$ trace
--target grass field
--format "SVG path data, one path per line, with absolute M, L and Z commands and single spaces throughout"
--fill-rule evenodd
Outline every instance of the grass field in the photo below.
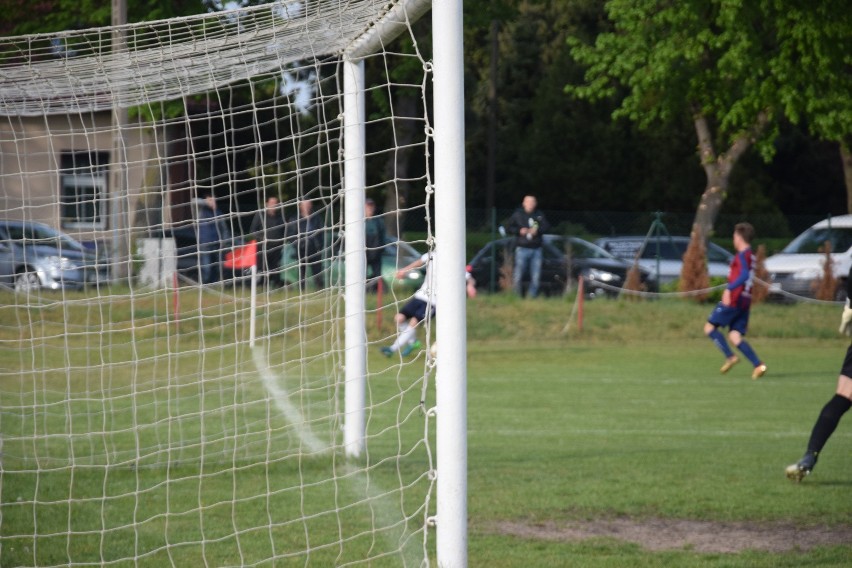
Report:
M 710 307 L 679 301 L 640 302 L 587 301 L 582 333 L 574 325 L 566 337 L 561 334 L 570 306 L 555 300 L 528 302 L 507 298 L 475 299 L 483 304 L 469 311 L 470 555 L 474 565 L 501 566 L 843 566 L 852 561 L 852 421 L 840 425 L 813 475 L 797 486 L 784 479 L 783 468 L 800 457 L 817 413 L 832 394 L 848 339 L 837 336 L 838 307 L 817 305 L 759 306 L 753 312 L 750 340 L 770 369 L 763 379 L 752 382 L 747 362 L 724 376 L 717 372 L 723 357 L 700 331 Z M 497 312 L 517 325 L 504 329 L 505 339 L 481 336 Z M 834 544 L 812 548 L 828 526 L 834 533 Z M 651 550 L 625 539 L 633 537 L 663 549 Z M 688 529 L 709 533 L 689 536 Z M 577 533 L 593 539 L 577 540 Z
M 839 308 L 825 305 L 757 306 L 752 315 L 750 341 L 769 366 L 766 377 L 752 382 L 747 362 L 723 376 L 717 372 L 723 358 L 700 332 L 710 306 L 678 300 L 585 302 L 582 331 L 575 320 L 563 335 L 573 305 L 571 299 L 524 301 L 501 295 L 471 299 L 468 314 L 469 566 L 848 566 L 852 561 L 852 418 L 840 423 L 813 475 L 798 485 L 784 479 L 783 468 L 800 457 L 817 413 L 832 394 L 848 339 L 838 336 Z M 96 564 L 124 558 L 133 547 L 146 553 L 111 565 L 262 565 L 326 567 L 373 557 L 372 566 L 417 565 L 422 554 L 424 499 L 432 493 L 422 416 L 417 412 L 421 385 L 417 365 L 401 368 L 370 352 L 370 457 L 353 465 L 336 453 L 315 452 L 279 405 L 272 405 L 250 350 L 233 339 L 246 337 L 239 310 L 215 300 L 184 314 L 179 334 L 160 321 L 167 298 L 139 298 L 133 305 L 90 306 L 71 317 L 57 305 L 13 316 L 52 341 L 56 349 L 39 347 L 8 323 L 0 334 L 5 346 L 27 346 L 29 350 L 3 349 L 2 432 L 36 432 L 43 447 L 5 446 L 1 483 L 0 565 Z M 299 408 L 317 440 L 339 441 L 335 386 L 322 379 L 334 364 L 317 357 L 329 340 L 311 326 L 294 326 L 294 320 L 315 321 L 303 304 L 295 314 L 282 304 L 266 310 L 261 329 L 275 339 L 262 347 L 269 369 L 280 376 L 298 375 Z M 34 374 L 31 351 L 76 371 L 94 361 L 96 371 L 72 383 L 66 375 Z M 105 319 L 137 322 L 138 330 L 115 325 L 95 341 L 88 332 Z M 28 397 L 49 410 L 36 418 L 11 403 Z M 146 378 L 162 376 L 168 359 L 172 378 L 164 384 Z M 368 334 L 374 342 L 386 337 L 370 320 Z M 59 455 L 61 459 L 34 464 L 32 455 Z M 434 565 L 434 531 L 424 549 Z M 94 395 L 110 388 L 109 405 Z M 49 436 L 52 431 L 79 433 L 75 436 Z M 62 467 L 62 461 L 77 460 L 77 468 Z M 11 380 L 16 365 L 25 379 Z M 311 546 L 310 556 L 294 552 Z

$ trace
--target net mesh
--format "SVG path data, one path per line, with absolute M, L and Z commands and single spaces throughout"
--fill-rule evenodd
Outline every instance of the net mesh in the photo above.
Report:
M 425 565 L 432 554 L 427 528 L 434 479 L 429 416 L 429 380 L 434 364 L 426 349 L 386 357 L 378 350 L 397 339 L 392 316 L 417 288 L 422 272 L 394 273 L 432 246 L 429 218 L 428 59 L 418 51 L 415 28 L 407 20 L 403 36 L 364 59 L 367 79 L 367 194 L 381 200 L 388 236 L 382 245 L 384 281 L 366 296 L 367 374 L 365 450 L 359 458 L 346 457 L 343 446 L 345 337 L 341 55 L 395 7 L 386 2 L 285 2 L 184 19 L 0 40 L 0 182 L 4 211 L 0 225 L 0 501 L 2 505 L 0 548 L 4 565 L 38 566 L 133 565 Z M 268 196 L 280 199 L 281 232 L 252 228 Z M 259 251 L 255 288 L 250 267 L 233 260 L 253 240 Z M 310 201 L 315 225 L 299 225 L 299 210 Z M 419 228 L 417 239 L 394 239 L 409 223 Z M 313 253 L 300 248 L 307 239 L 316 247 Z M 417 334 L 428 345 L 428 325 Z

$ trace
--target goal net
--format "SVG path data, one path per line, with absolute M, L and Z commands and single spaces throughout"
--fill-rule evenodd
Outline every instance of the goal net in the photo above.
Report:
M 417 342 L 393 346 L 399 337 L 394 315 L 423 282 L 423 268 L 396 272 L 434 248 L 432 60 L 426 2 L 293 0 L 173 20 L 0 39 L 0 471 L 0 555 L 5 566 L 428 565 L 434 561 L 435 474 L 435 333 L 430 316 L 414 329 Z M 374 199 L 385 237 L 371 242 L 365 215 L 365 199 Z M 367 264 L 379 252 L 381 278 Z

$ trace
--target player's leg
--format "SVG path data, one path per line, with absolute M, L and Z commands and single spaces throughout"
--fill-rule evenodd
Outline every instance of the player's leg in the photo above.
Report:
M 515 293 L 519 296 L 523 296 L 523 277 L 527 269 L 527 266 L 529 262 L 529 249 L 522 247 L 516 247 L 514 254 L 513 287 Z
M 530 260 L 530 278 L 529 297 L 533 298 L 538 296 L 540 285 L 540 279 L 543 260 L 543 248 L 537 248 L 530 251 L 532 252 Z
M 397 337 L 391 346 L 382 348 L 382 353 L 388 356 L 395 352 L 400 351 L 404 355 L 409 354 L 416 346 L 416 336 L 417 324 L 425 315 L 426 302 L 413 298 L 407 303 L 395 317 L 398 332 Z
M 388 357 L 389 357 L 399 349 L 401 335 L 408 329 L 408 317 L 401 312 L 394 315 L 394 321 L 397 327 L 397 337 L 391 346 L 385 346 L 381 348 L 381 352 Z M 405 305 L 402 309 L 405 310 Z
M 416 334 L 418 325 L 421 320 L 417 317 L 414 317 L 409 320 L 409 326 L 407 331 L 405 334 L 401 334 L 399 339 L 401 347 L 401 356 L 409 356 L 413 351 L 422 347 L 421 342 L 416 338 Z
M 729 346 L 719 328 L 729 324 L 730 317 L 732 308 L 719 304 L 710 315 L 704 326 L 704 332 L 724 355 L 726 360 L 720 370 L 721 373 L 727 373 L 738 361 L 738 359 Z
M 730 324 L 729 338 L 731 342 L 752 364 L 754 368 L 752 375 L 752 379 L 757 379 L 765 374 L 767 367 L 759 358 L 752 347 L 744 338 L 747 329 L 750 310 L 738 310 L 739 313 L 733 318 Z
M 787 467 L 786 472 L 787 477 L 795 481 L 800 481 L 812 471 L 823 448 L 844 415 L 852 405 L 852 351 L 852 344 L 847 351 L 838 381 L 835 395 L 830 399 L 822 409 L 814 425 L 810 436 L 805 454 L 798 462 Z
M 826 404 L 822 409 L 813 427 L 804 456 L 795 464 L 786 467 L 786 476 L 795 481 L 800 481 L 811 472 L 816 464 L 818 457 L 826 443 L 835 430 L 840 420 L 852 405 L 852 380 L 847 376 L 841 375 L 838 380 L 837 392 Z

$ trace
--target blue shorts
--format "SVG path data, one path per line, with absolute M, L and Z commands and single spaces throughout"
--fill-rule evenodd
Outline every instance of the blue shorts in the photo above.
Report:
M 736 331 L 745 336 L 747 330 L 750 310 L 738 308 L 733 306 L 723 306 L 720 302 L 709 316 L 707 321 L 715 327 L 727 327 L 732 331 Z
M 427 302 L 416 298 L 413 298 L 404 305 L 400 312 L 403 315 L 408 319 L 415 318 L 419 321 L 423 321 L 426 317 Z M 434 303 L 431 307 L 431 317 L 434 317 L 435 313 Z

